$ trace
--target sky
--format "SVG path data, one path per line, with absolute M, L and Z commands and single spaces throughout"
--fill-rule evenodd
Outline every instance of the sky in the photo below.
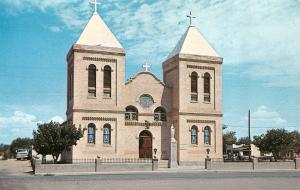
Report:
M 300 130 L 300 0 L 152 0 L 103 0 L 98 8 L 98 12 L 126 50 L 126 79 L 143 69 L 141 65 L 146 62 L 151 64 L 150 71 L 162 79 L 162 68 L 161 64 L 166 58 L 189 25 L 189 21 L 186 15 L 191 11 L 196 18 L 193 22 L 210 43 L 224 59 L 223 66 L 223 121 L 228 127 L 225 131 L 236 131 L 239 138 L 247 135 L 247 111 L 251 109 L 252 135 L 259 135 L 272 128 L 284 128 L 288 130 Z M 89 0 L 0 0 L 0 143 L 9 143 L 17 137 L 32 137 L 32 131 L 37 128 L 37 123 L 47 122 L 51 120 L 61 122 L 65 120 L 66 102 L 66 55 L 72 44 L 76 41 L 93 11 L 93 7 L 89 4 Z

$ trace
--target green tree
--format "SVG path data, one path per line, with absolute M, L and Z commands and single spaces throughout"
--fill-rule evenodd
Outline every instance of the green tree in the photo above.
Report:
M 226 145 L 230 145 L 235 144 L 237 140 L 236 136 L 236 132 L 232 131 L 227 131 L 227 132 L 223 134 L 223 150 L 224 154 L 226 150 Z
M 4 144 L 0 144 L 0 153 L 2 153 L 9 149 L 11 147 L 8 145 Z
M 38 154 L 45 155 L 49 154 L 53 156 L 54 163 L 57 163 L 58 158 L 61 153 L 66 150 L 69 150 L 71 146 L 76 145 L 77 145 L 77 142 L 83 135 L 81 128 L 78 129 L 73 125 L 64 124 L 60 125 L 59 123 L 50 121 L 50 123 L 38 124 L 38 128 L 37 131 L 33 130 L 33 136 L 34 142 L 33 144 L 34 148 Z
M 266 132 L 266 134 L 263 134 L 259 136 L 255 136 L 254 138 L 254 142 L 253 143 L 263 152 L 272 152 L 273 155 L 276 161 L 279 159 L 285 159 L 290 152 L 295 148 L 295 140 L 293 134 L 284 129 L 271 129 Z
M 248 145 L 249 143 L 249 137 L 242 137 L 237 140 L 237 144 L 241 145 L 242 144 Z
M 299 131 L 295 131 L 297 130 L 291 132 L 291 133 L 293 136 L 294 140 L 294 144 L 295 148 L 296 148 L 300 147 L 300 135 Z
M 5 144 L 0 144 L 0 155 L 4 156 L 4 159 L 6 159 L 10 157 L 10 146 Z
M 33 144 L 33 140 L 30 138 L 16 138 L 18 139 L 14 139 L 11 143 L 10 147 L 10 151 L 14 156 L 16 151 L 18 149 L 30 149 Z

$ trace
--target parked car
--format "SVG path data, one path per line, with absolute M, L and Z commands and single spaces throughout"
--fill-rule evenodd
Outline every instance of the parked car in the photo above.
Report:
M 16 159 L 18 160 L 25 159 L 29 159 L 30 157 L 30 151 L 27 149 L 19 149 L 17 150 L 16 151 Z

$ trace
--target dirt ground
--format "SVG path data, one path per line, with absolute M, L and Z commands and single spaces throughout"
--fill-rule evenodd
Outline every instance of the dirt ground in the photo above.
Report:
M 28 175 L 32 173 L 32 170 L 31 165 L 29 160 L 22 160 L 10 159 L 8 160 L 0 160 L 0 175 L 11 176 L 17 176 Z

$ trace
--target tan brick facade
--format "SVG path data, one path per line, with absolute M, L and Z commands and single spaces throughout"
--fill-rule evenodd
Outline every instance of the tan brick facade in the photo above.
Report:
M 163 81 L 159 80 L 153 73 L 145 71 L 139 73 L 125 82 L 125 49 L 116 47 L 106 47 L 91 45 L 74 44 L 67 55 L 68 69 L 68 90 L 67 121 L 84 130 L 84 137 L 79 141 L 77 146 L 73 146 L 71 151 L 65 153 L 62 157 L 71 159 L 105 157 L 137 158 L 141 156 L 141 143 L 152 150 L 156 148 L 158 159 L 168 159 L 169 154 L 170 126 L 175 125 L 175 135 L 178 145 L 178 158 L 179 164 L 203 162 L 209 151 L 209 157 L 222 158 L 222 69 L 222 57 L 193 55 L 179 53 L 163 62 Z M 89 96 L 88 89 L 88 69 L 91 64 L 96 65 L 96 96 Z M 111 69 L 111 97 L 104 96 L 103 92 L 104 68 L 107 64 Z M 197 100 L 191 101 L 191 72 L 196 72 L 198 76 L 197 89 Z M 125 119 L 125 111 L 127 106 L 134 106 L 138 111 L 137 120 Z M 210 86 L 209 101 L 204 101 L 204 76 L 207 72 L 210 77 Z M 166 120 L 158 121 L 154 113 L 157 107 L 162 107 L 166 113 Z M 88 143 L 89 130 L 88 125 L 92 123 L 96 126 L 94 134 L 94 143 Z M 141 131 L 150 131 L 152 143 L 141 141 Z M 109 143 L 104 143 L 104 124 L 110 124 Z M 192 143 L 192 126 L 197 126 L 197 142 Z M 204 143 L 205 127 L 209 127 L 208 139 L 206 144 Z M 141 104 L 143 95 L 147 96 L 145 103 Z

